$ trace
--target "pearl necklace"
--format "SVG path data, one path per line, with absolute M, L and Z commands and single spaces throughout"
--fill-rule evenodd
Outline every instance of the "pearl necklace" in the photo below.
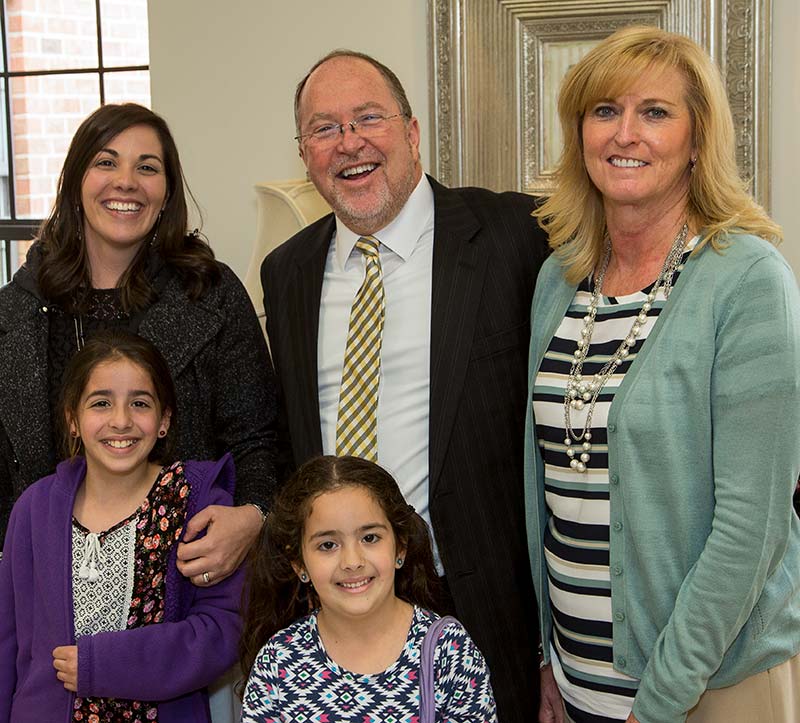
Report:
M 662 290 L 666 299 L 670 294 L 674 275 L 681 261 L 688 232 L 688 224 L 684 223 L 675 239 L 662 268 L 638 315 L 634 319 L 631 329 L 612 356 L 590 380 L 584 380 L 582 370 L 591 342 L 605 275 L 610 261 L 611 251 L 611 240 L 606 236 L 604 256 L 596 278 L 592 295 L 571 366 L 565 389 L 564 404 L 565 443 L 570 468 L 581 473 L 586 473 L 592 447 L 591 423 L 597 400 L 604 386 L 627 357 L 635 344 L 658 292 Z M 587 404 L 589 405 L 585 423 L 581 431 L 577 433 L 572 429 L 571 410 L 582 411 Z

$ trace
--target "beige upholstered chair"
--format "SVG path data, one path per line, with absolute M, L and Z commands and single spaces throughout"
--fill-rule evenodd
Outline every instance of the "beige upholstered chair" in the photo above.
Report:
M 245 285 L 260 319 L 264 318 L 263 295 L 260 282 L 260 267 L 265 256 L 273 249 L 307 225 L 330 212 L 330 208 L 318 193 L 312 183 L 303 179 L 276 181 L 256 184 L 258 212 L 256 238 L 245 278 Z

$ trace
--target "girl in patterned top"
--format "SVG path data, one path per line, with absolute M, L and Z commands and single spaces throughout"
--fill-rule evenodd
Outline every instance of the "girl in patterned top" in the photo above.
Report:
M 421 644 L 436 615 L 428 610 L 436 605 L 438 583 L 426 524 L 405 501 L 394 479 L 377 464 L 358 458 L 325 456 L 303 464 L 277 496 L 253 558 L 242 648 L 242 667 L 249 679 L 244 693 L 243 722 L 276 723 L 280 721 L 317 720 L 329 722 L 387 720 L 409 723 L 419 715 L 419 667 Z M 484 659 L 462 626 L 455 622 L 445 627 L 434 649 L 434 672 L 437 721 L 496 722 L 495 704 Z
M 64 439 L 71 456 L 54 473 L 29 487 L 13 509 L 0 568 L 0 723 L 51 720 L 148 722 L 209 721 L 205 687 L 234 662 L 240 627 L 238 609 L 242 581 L 238 574 L 210 588 L 195 587 L 176 570 L 176 548 L 187 520 L 208 504 L 232 504 L 233 465 L 229 455 L 218 462 L 176 462 L 161 466 L 169 457 L 170 431 L 175 429 L 175 392 L 165 360 L 151 343 L 125 331 L 101 332 L 79 351 L 68 366 L 62 396 Z

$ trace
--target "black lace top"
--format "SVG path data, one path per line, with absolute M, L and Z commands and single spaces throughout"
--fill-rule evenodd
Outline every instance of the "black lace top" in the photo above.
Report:
M 131 316 L 122 309 L 119 289 L 94 289 L 90 291 L 88 310 L 80 315 L 66 312 L 53 306 L 48 316 L 50 326 L 48 340 L 49 396 L 53 419 L 60 419 L 59 397 L 66 368 L 76 351 L 98 333 L 107 329 L 130 328 Z M 58 427 L 54 425 L 53 440 L 56 450 L 61 448 Z

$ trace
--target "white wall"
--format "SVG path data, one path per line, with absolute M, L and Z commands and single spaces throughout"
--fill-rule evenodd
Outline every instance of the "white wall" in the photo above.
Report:
M 772 214 L 776 221 L 783 225 L 785 237 L 781 249 L 792 265 L 796 276 L 800 277 L 800 193 L 797 188 L 800 183 L 800 100 L 800 5 L 796 0 L 773 0 L 772 145 L 771 151 L 772 183 Z
M 256 227 L 256 198 L 253 185 L 261 181 L 304 177 L 305 169 L 297 154 L 292 106 L 295 86 L 315 60 L 336 47 L 346 47 L 373 55 L 397 72 L 423 129 L 428 129 L 427 12 L 425 0 L 375 0 L 354 4 L 316 0 L 153 0 L 149 4 L 152 104 L 167 119 L 177 141 L 187 179 L 205 214 L 204 229 L 217 255 L 244 278 Z M 423 139 L 423 161 L 427 160 L 428 138 Z
M 295 85 L 317 58 L 334 47 L 348 47 L 372 54 L 394 69 L 404 84 L 423 131 L 423 162 L 429 157 L 428 32 L 426 0 L 373 0 L 355 5 L 318 0 L 153 0 L 149 6 L 151 67 L 153 107 L 167 118 L 175 134 L 189 182 L 207 218 L 204 227 L 218 256 L 244 277 L 256 226 L 255 182 L 300 177 L 305 173 L 293 140 L 292 100 Z M 800 274 L 800 194 L 796 191 L 800 151 L 800 42 L 800 4 L 795 0 L 774 0 L 773 85 L 772 212 L 787 234 L 782 249 Z

